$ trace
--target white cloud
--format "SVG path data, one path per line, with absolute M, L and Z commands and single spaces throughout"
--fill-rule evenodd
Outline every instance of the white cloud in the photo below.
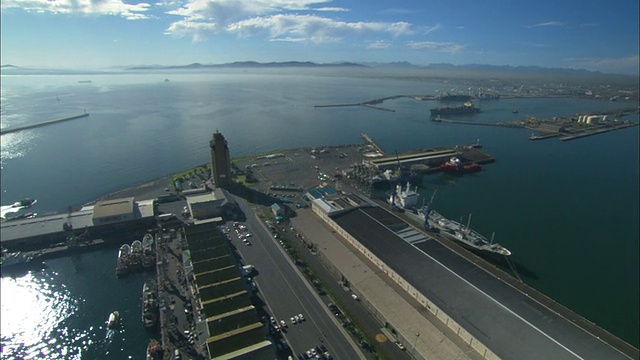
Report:
M 225 26 L 232 22 L 244 19 L 250 16 L 258 16 L 285 11 L 290 11 L 311 10 L 310 6 L 325 3 L 331 0 L 253 0 L 249 1 L 227 0 L 188 0 L 183 6 L 178 9 L 167 12 L 169 14 L 182 16 L 191 20 L 205 20 L 217 23 L 221 27 Z
M 391 47 L 391 43 L 388 42 L 383 40 L 379 40 L 372 43 L 367 46 L 366 49 L 387 49 Z
M 427 35 L 433 32 L 440 30 L 442 27 L 442 25 L 441 24 L 437 24 L 435 25 L 430 27 L 426 27 L 423 31 L 422 35 Z
M 14 8 L 19 8 L 28 11 L 72 14 L 97 15 L 105 15 L 120 16 L 129 20 L 134 20 L 147 19 L 153 17 L 144 13 L 150 9 L 151 5 L 147 3 L 128 4 L 120 0 L 2 0 L 1 5 L 3 9 Z
M 345 12 L 350 11 L 350 9 L 338 7 L 322 7 L 320 8 L 316 8 L 312 9 L 315 11 L 328 12 Z
M 548 27 L 565 26 L 566 24 L 562 22 L 558 21 L 550 21 L 548 22 L 539 23 L 532 25 L 526 26 L 527 28 L 540 27 Z
M 186 19 L 173 24 L 168 28 L 166 33 L 178 36 L 184 36 L 192 32 L 195 41 L 199 41 L 209 34 L 225 32 L 245 37 L 263 35 L 273 41 L 326 43 L 337 42 L 346 37 L 357 36 L 366 36 L 374 34 L 387 34 L 393 36 L 412 34 L 411 24 L 402 22 L 392 23 L 370 22 L 344 22 L 314 15 L 277 14 L 272 16 L 263 17 L 259 16 L 238 21 L 229 24 L 223 28 L 217 21 L 205 21 L 204 17 Z
M 407 45 L 410 49 L 417 50 L 429 50 L 437 52 L 454 53 L 458 53 L 465 49 L 467 46 L 458 44 L 446 42 L 440 42 L 426 41 L 420 42 L 412 41 L 407 43 Z
M 196 22 L 191 21 L 187 20 L 183 20 L 172 23 L 169 27 L 165 32 L 165 34 L 170 35 L 177 37 L 181 37 L 191 35 L 194 42 L 199 42 L 204 41 L 208 39 L 208 35 L 216 31 L 216 25 L 212 23 Z

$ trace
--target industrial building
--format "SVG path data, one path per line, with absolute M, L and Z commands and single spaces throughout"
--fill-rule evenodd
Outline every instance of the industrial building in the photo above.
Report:
M 419 231 L 399 218 L 363 197 L 352 194 L 348 197 L 357 197 L 363 200 L 355 204 L 342 194 L 333 194 L 319 197 L 311 201 L 311 210 L 324 221 L 332 231 L 340 236 L 391 280 L 417 301 L 421 310 L 429 313 L 486 359 L 572 359 L 581 358 L 606 359 L 626 358 L 620 352 L 558 313 L 536 302 L 507 283 L 482 271 L 474 264 L 452 252 L 434 238 Z M 418 330 L 412 322 L 385 308 L 386 304 L 370 291 L 376 290 L 363 283 L 351 281 L 352 289 L 372 311 L 382 323 L 392 324 L 397 336 L 405 341 L 417 341 Z M 413 353 L 418 358 L 430 358 L 429 350 L 424 348 L 425 354 Z M 349 268 L 338 270 L 347 281 Z
M 107 237 L 113 233 L 125 231 L 143 231 L 148 228 L 155 226 L 154 207 L 154 200 L 149 200 L 136 202 L 133 197 L 100 201 L 90 206 L 85 206 L 81 210 L 47 216 L 40 216 L 33 218 L 8 221 L 2 223 L 0 230 L 3 247 L 10 251 L 38 250 L 55 244 L 64 243 L 67 238 L 72 235 L 76 236 L 85 233 L 94 238 Z
M 189 250 L 185 254 L 185 267 L 187 275 L 194 279 L 195 288 L 191 292 L 195 294 L 199 317 L 195 321 L 202 345 L 206 347 L 211 359 L 260 359 L 275 358 L 275 349 L 267 338 L 266 328 L 259 320 L 256 310 L 250 301 L 251 286 L 247 281 L 231 251 L 226 238 L 217 228 L 214 221 L 184 227 Z
M 231 205 L 220 188 L 215 188 L 213 191 L 189 196 L 186 196 L 187 206 L 193 220 L 195 221 L 215 218 L 219 221 L 221 221 L 226 211 Z
M 231 186 L 231 165 L 229 149 L 227 142 L 222 134 L 216 131 L 213 135 L 212 141 L 210 139 L 211 163 L 211 177 L 216 188 L 221 188 Z

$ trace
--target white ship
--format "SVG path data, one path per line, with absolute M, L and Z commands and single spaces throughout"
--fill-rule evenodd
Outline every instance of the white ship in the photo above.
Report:
M 419 195 L 416 187 L 416 190 L 412 190 L 408 181 L 404 190 L 401 185 L 397 183 L 395 191 L 389 196 L 388 201 L 390 205 L 391 209 L 415 209 L 418 203 Z
M 458 222 L 448 219 L 431 208 L 435 191 L 428 205 L 422 208 L 419 214 L 423 220 L 425 229 L 438 232 L 442 235 L 461 243 L 476 250 L 487 251 L 501 255 L 507 256 L 512 255 L 510 251 L 499 244 L 493 242 L 493 237 L 490 242 L 483 236 L 470 228 L 471 215 L 470 213 L 466 226 Z

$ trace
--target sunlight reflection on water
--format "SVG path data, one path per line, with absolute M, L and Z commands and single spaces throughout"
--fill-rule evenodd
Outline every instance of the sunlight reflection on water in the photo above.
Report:
M 39 278 L 30 272 L 20 277 L 2 277 L 1 308 L 2 348 L 3 358 L 40 359 L 60 359 L 79 358 L 79 344 L 86 343 L 80 347 L 87 347 L 91 341 L 90 336 L 90 331 L 82 331 L 78 333 L 70 333 L 64 323 L 77 312 L 79 300 L 72 297 L 68 290 L 63 286 L 58 285 L 51 279 L 58 274 L 49 274 L 50 278 L 43 277 Z

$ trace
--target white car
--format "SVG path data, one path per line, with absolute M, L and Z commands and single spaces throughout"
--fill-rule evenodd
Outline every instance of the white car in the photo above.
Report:
M 290 319 L 292 324 L 297 324 L 298 321 L 297 316 L 292 317 Z
M 299 322 L 301 322 L 305 321 L 305 320 L 304 316 L 300 313 L 298 316 Z
M 284 320 L 280 320 L 280 324 L 282 328 L 286 328 L 287 326 L 286 322 Z

